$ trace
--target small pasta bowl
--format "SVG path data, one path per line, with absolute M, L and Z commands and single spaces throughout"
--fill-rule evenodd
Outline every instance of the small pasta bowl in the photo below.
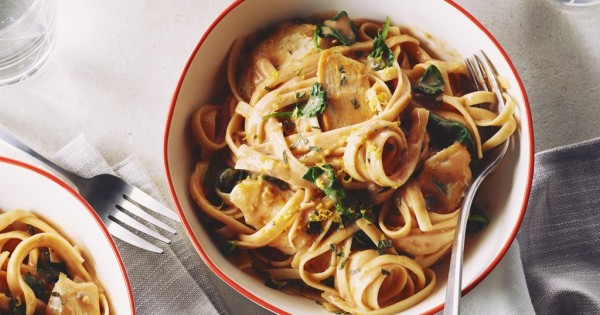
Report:
M 96 279 L 104 289 L 97 290 L 100 294 L 104 293 L 111 314 L 135 314 L 133 296 L 126 271 L 117 248 L 105 226 L 95 212 L 79 194 L 57 177 L 35 166 L 0 156 L 0 209 L 2 213 L 11 213 L 11 218 L 25 217 L 30 213 L 36 216 L 29 222 L 37 222 L 38 217 L 43 223 L 30 223 L 30 229 L 35 229 L 47 223 L 50 229 L 54 229 L 63 238 L 50 237 L 43 234 L 35 234 L 43 237 L 37 238 L 29 237 L 28 246 L 37 247 L 42 241 L 50 244 L 42 246 L 61 253 L 61 258 L 70 273 L 77 275 L 81 274 L 77 250 L 72 250 L 70 245 L 64 243 L 60 240 L 65 240 L 81 252 L 83 263 L 92 280 Z M 39 253 L 37 266 L 39 275 L 44 276 L 39 270 L 42 257 Z M 56 296 L 51 293 L 50 302 Z M 53 304 L 54 310 L 61 307 Z M 45 228 L 34 233 L 39 233 L 47 229 Z M 102 297 L 99 306 L 103 306 Z M 18 222 L 26 222 L 24 218 Z M 28 254 L 22 251 L 20 255 Z M 57 291 L 59 298 L 61 291 Z M 8 222 L 13 220 L 7 218 Z M 48 307 L 53 303 L 49 302 Z
M 516 235 L 525 212 L 532 180 L 534 148 L 531 114 L 523 85 L 510 59 L 492 35 L 472 15 L 452 1 L 413 1 L 383 0 L 374 5 L 359 0 L 305 1 L 285 1 L 248 0 L 235 2 L 214 21 L 200 40 L 184 69 L 174 94 L 167 120 L 164 142 L 164 160 L 167 178 L 172 197 L 191 241 L 202 259 L 216 275 L 245 297 L 273 312 L 283 314 L 328 314 L 323 307 L 300 296 L 287 293 L 267 287 L 264 280 L 242 271 L 222 253 L 211 234 L 212 227 L 202 222 L 202 214 L 189 189 L 190 178 L 196 166 L 197 146 L 191 121 L 198 108 L 205 104 L 219 104 L 227 90 L 227 57 L 234 40 L 289 19 L 302 19 L 344 11 L 353 19 L 365 19 L 383 22 L 388 16 L 391 24 L 411 27 L 422 43 L 448 53 L 448 57 L 461 59 L 480 50 L 484 51 L 505 81 L 508 92 L 517 104 L 514 116 L 517 122 L 517 129 L 513 135 L 508 153 L 498 170 L 486 179 L 477 197 L 484 206 L 490 222 L 483 230 L 467 238 L 463 272 L 463 294 L 467 293 L 485 278 L 503 257 Z M 413 314 L 418 313 L 433 314 L 443 308 L 448 262 L 443 260 L 432 266 L 437 280 L 431 294 L 400 314 Z

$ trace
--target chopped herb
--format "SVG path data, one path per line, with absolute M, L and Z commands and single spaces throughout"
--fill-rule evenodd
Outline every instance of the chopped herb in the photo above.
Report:
M 301 76 L 303 71 L 303 68 L 302 68 L 296 72 L 296 76 Z
M 437 67 L 433 65 L 430 65 L 421 76 L 416 83 L 413 89 L 415 93 L 427 96 L 438 96 L 444 92 L 444 81 L 441 73 Z
M 59 292 L 54 291 L 49 294 L 53 297 L 59 297 L 61 296 Z
M 344 69 L 343 65 L 339 65 L 338 67 L 338 71 L 341 73 L 346 73 L 345 69 Z
M 339 263 L 338 269 L 343 269 L 347 261 L 347 257 L 345 257 L 345 253 L 342 251 L 338 251 L 336 244 L 330 244 L 330 247 L 332 251 L 336 256 L 341 258 L 340 265 Z
M 390 23 L 389 17 L 387 17 L 383 30 L 379 30 L 377 36 L 373 42 L 373 51 L 368 56 L 369 64 L 373 70 L 381 70 L 385 68 L 393 66 L 394 57 L 393 53 L 390 48 L 386 45 L 385 40 L 387 37 L 388 32 Z
M 266 279 L 264 284 L 268 287 L 279 290 L 280 289 L 287 285 L 288 285 L 288 281 L 279 281 L 271 279 Z
M 342 76 L 340 83 L 340 86 L 345 86 L 346 82 L 347 78 L 346 80 L 346 76 Z
M 274 90 L 274 88 L 272 87 L 266 86 L 263 88 L 267 91 L 269 91 L 269 92 Z
M 338 252 L 337 245 L 332 243 L 331 245 L 330 243 L 330 247 L 333 253 L 337 256 L 339 256 Z
M 319 126 L 311 126 L 311 128 L 315 129 L 319 129 L 320 131 L 321 127 Z
M 293 53 L 292 51 L 288 49 L 289 50 L 287 50 L 290 55 L 294 54 Z
M 295 94 L 296 98 L 302 98 L 306 95 L 306 91 L 302 91 L 304 92 L 296 92 Z
M 281 118 L 311 117 L 315 117 L 321 114 L 325 111 L 327 105 L 326 100 L 326 93 L 323 89 L 321 83 L 315 82 L 311 88 L 310 97 L 308 101 L 304 107 L 300 108 L 296 107 L 294 111 L 280 112 L 275 112 L 268 115 L 263 116 L 263 119 L 267 119 L 272 117 Z
M 479 231 L 489 224 L 490 220 L 489 219 L 480 209 L 473 207 L 470 212 L 469 217 L 467 220 L 467 227 L 466 231 L 469 233 L 477 232 Z
M 339 270 L 340 268 L 340 270 L 344 268 L 347 262 L 347 258 L 342 255 L 341 257 L 342 259 L 338 267 Z
M 381 270 L 381 274 L 387 276 L 391 275 L 391 273 L 387 270 L 382 268 Z
M 301 141 L 303 139 L 302 134 L 299 133 L 296 140 L 289 148 L 292 150 L 296 148 L 297 148 Z
M 384 252 L 388 249 L 392 248 L 392 241 L 388 239 L 382 239 L 381 241 L 380 239 L 377 245 L 377 251 L 379 255 L 382 255 L 386 253 Z
M 318 43 L 318 38 L 332 37 L 339 41 L 343 45 L 349 46 L 356 42 L 358 28 L 357 27 L 345 11 L 340 11 L 334 18 L 318 23 L 316 26 L 315 32 L 313 37 L 316 48 L 321 49 Z
M 320 151 L 321 149 L 321 147 L 319 146 L 310 146 L 309 149 L 316 152 L 316 151 Z
M 469 151 L 472 157 L 476 158 L 477 154 L 476 147 L 470 132 L 466 127 L 456 122 L 442 118 L 430 112 L 427 127 L 427 129 L 430 136 L 432 145 L 441 148 L 445 148 L 451 145 L 456 141 L 457 141 L 465 145 Z
M 282 154 L 282 159 L 284 164 L 287 165 L 288 165 L 287 151 L 284 150 Z
M 354 108 L 354 109 L 358 109 L 360 106 L 358 101 L 354 98 L 353 97 L 351 101 Z
M 356 268 L 357 269 L 353 269 L 349 271 L 349 275 L 354 275 L 360 272 L 360 269 Z

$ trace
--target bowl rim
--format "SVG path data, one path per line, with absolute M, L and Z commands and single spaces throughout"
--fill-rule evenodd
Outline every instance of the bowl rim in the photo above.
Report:
M 189 57 L 179 79 L 172 97 L 166 121 L 163 143 L 163 158 L 168 187 L 174 204 L 186 233 L 191 242 L 205 264 L 223 281 L 236 291 L 255 303 L 270 311 L 280 314 L 290 314 L 258 297 L 226 275 L 211 260 L 194 234 L 184 214 L 176 194 L 169 167 L 168 152 L 168 146 L 171 122 L 180 91 L 188 71 L 198 51 L 212 31 L 221 21 L 226 16 L 239 5 L 247 0 L 235 0 L 216 17 L 205 31 Z M 529 136 L 529 152 L 524 153 L 528 156 L 527 164 L 526 185 L 520 211 L 517 219 L 509 237 L 496 256 L 484 270 L 470 283 L 462 291 L 463 296 L 468 293 L 486 278 L 502 259 L 515 239 L 523 220 L 527 207 L 533 180 L 535 146 L 531 112 L 528 98 L 522 81 L 514 65 L 508 55 L 496 39 L 487 28 L 463 7 L 451 0 L 443 0 L 466 17 L 490 39 L 507 63 L 518 85 L 518 89 L 522 92 L 524 104 L 521 105 L 526 114 L 522 116 L 527 119 L 527 129 Z M 442 310 L 444 306 L 444 302 L 436 306 L 422 314 L 434 314 Z
M 130 281 L 124 264 L 121 256 L 112 237 L 96 212 L 82 196 L 62 180 L 50 173 L 30 164 L 10 158 L 2 156 L 0 156 L 0 163 L 6 164 L 22 168 L 28 171 L 30 171 L 42 176 L 58 185 L 69 193 L 73 197 L 78 200 L 96 222 L 104 235 L 116 257 L 121 271 L 121 274 L 126 284 L 126 289 L 131 308 L 131 314 L 136 314 L 134 300 Z

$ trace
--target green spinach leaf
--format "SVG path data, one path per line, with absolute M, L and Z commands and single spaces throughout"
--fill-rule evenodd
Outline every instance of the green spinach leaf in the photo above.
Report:
M 373 50 L 368 56 L 370 67 L 374 70 L 381 70 L 385 68 L 393 66 L 394 57 L 393 53 L 390 48 L 386 45 L 385 40 L 386 40 L 390 23 L 389 17 L 387 17 L 383 30 L 379 30 L 377 36 L 373 42 Z
M 322 38 L 327 37 L 332 37 L 339 41 L 343 45 L 349 46 L 356 42 L 357 35 L 357 27 L 345 11 L 341 11 L 333 18 L 329 20 L 326 20 L 316 25 L 316 29 L 314 35 L 315 47 L 320 48 L 318 44 L 318 37 Z
M 467 227 L 466 229 L 467 233 L 472 233 L 477 232 L 481 230 L 486 226 L 488 225 L 490 221 L 488 217 L 483 213 L 483 211 L 477 208 L 473 207 L 470 212 L 469 216 L 467 220 Z
M 456 141 L 457 141 L 465 145 L 473 158 L 477 158 L 476 145 L 469 130 L 465 126 L 453 121 L 445 119 L 430 112 L 427 128 L 433 145 L 441 148 L 445 148 L 451 145 Z
M 326 99 L 326 93 L 321 84 L 316 81 L 311 88 L 310 95 L 309 99 L 305 106 L 301 107 L 297 107 L 292 111 L 276 112 L 263 116 L 263 119 L 267 119 L 273 117 L 278 118 L 282 118 L 315 117 L 322 114 L 325 110 L 327 106 Z
M 444 92 L 444 81 L 441 73 L 437 67 L 433 65 L 430 65 L 421 76 L 416 83 L 415 87 L 412 89 L 415 93 L 427 96 L 438 96 Z

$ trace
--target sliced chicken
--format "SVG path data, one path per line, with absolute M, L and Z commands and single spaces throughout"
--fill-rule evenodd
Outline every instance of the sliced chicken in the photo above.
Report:
M 264 227 L 284 206 L 294 193 L 290 190 L 281 190 L 274 185 L 265 180 L 257 179 L 245 179 L 233 188 L 230 195 L 231 202 L 242 211 L 246 222 L 257 229 Z M 269 244 L 270 246 L 278 249 L 284 253 L 289 254 L 293 254 L 296 250 L 288 243 L 287 230 Z
M 238 83 L 239 88 L 241 95 L 244 99 L 249 99 L 258 84 L 266 79 L 277 75 L 281 65 L 285 63 L 293 67 L 294 63 L 289 62 L 291 58 L 300 61 L 314 50 L 313 34 L 316 26 L 308 24 L 295 25 L 297 24 L 286 23 L 281 26 L 271 35 L 257 45 L 252 51 L 250 55 L 247 59 L 248 63 L 243 71 Z M 296 73 L 302 69 L 287 69 Z M 300 68 L 301 64 L 299 61 L 298 65 Z
M 273 218 L 286 203 L 289 198 L 293 195 L 292 191 L 287 190 L 283 191 L 278 188 L 274 185 L 265 180 L 259 179 L 249 179 L 244 180 L 235 186 L 231 192 L 230 197 L 231 202 L 243 212 L 245 218 L 245 222 L 257 229 L 259 229 L 264 226 Z
M 347 57 L 340 53 L 336 53 L 331 50 L 325 50 L 322 53 L 318 63 L 318 68 L 317 72 L 318 80 L 322 85 L 327 94 L 327 108 L 321 117 L 322 129 L 325 131 L 351 125 L 365 121 L 371 118 L 375 113 L 368 107 L 366 94 L 370 86 L 366 73 L 366 65 Z
M 52 291 L 46 310 L 46 315 L 69 315 L 92 314 L 100 314 L 98 287 L 93 282 L 84 282 L 80 283 L 70 280 L 65 274 L 61 273 Z
M 460 205 L 467 189 L 471 183 L 472 179 L 472 175 L 469 166 L 471 157 L 465 145 L 455 141 L 454 144 L 437 153 L 425 161 L 423 168 L 418 178 L 418 182 L 426 202 L 428 210 L 439 213 L 450 213 L 457 209 Z

